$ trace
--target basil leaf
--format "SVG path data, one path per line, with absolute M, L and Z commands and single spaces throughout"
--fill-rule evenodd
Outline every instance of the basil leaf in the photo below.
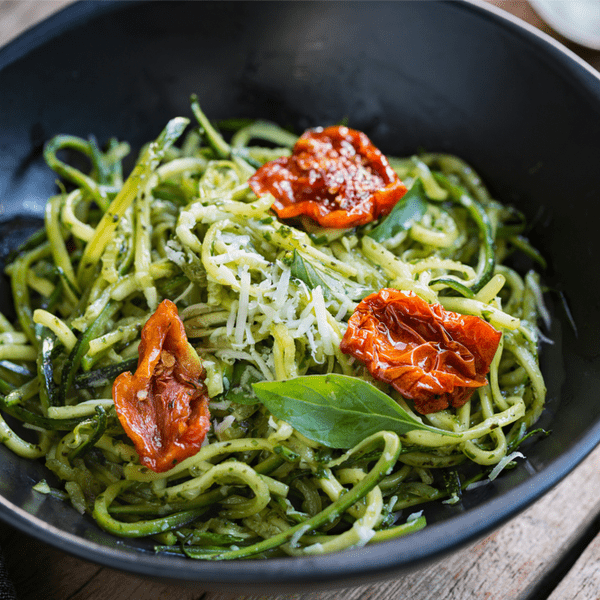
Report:
M 346 296 L 355 301 L 361 300 L 368 295 L 376 291 L 371 287 L 357 283 L 346 278 L 340 279 L 333 275 L 329 275 L 317 268 L 308 260 L 294 249 L 290 265 L 290 271 L 292 276 L 302 281 L 311 289 L 321 286 L 324 298 L 329 299 L 336 296 Z
M 331 281 L 326 282 L 324 278 L 313 266 L 309 261 L 304 258 L 301 254 L 294 250 L 292 260 L 290 267 L 291 275 L 302 281 L 311 289 L 321 286 L 324 297 L 328 298 L 331 297 Z
M 389 396 L 368 382 L 358 378 L 336 374 L 302 376 L 284 381 L 258 382 L 252 386 L 258 398 L 273 415 L 289 424 L 295 429 L 308 438 L 329 447 L 347 449 L 356 445 L 370 435 L 383 430 L 392 431 L 401 435 L 415 429 L 426 430 L 455 437 L 455 434 L 425 425 L 412 417 Z
M 421 179 L 417 178 L 402 199 L 396 203 L 392 210 L 385 219 L 369 232 L 367 235 L 376 241 L 381 242 L 391 238 L 401 232 L 409 229 L 416 222 L 420 220 L 427 210 L 427 197 Z

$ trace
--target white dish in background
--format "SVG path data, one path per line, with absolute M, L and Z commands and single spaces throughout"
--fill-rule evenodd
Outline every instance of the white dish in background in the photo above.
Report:
M 547 22 L 553 29 L 567 38 L 579 44 L 600 51 L 600 0 L 530 0 L 530 3 L 543 20 Z

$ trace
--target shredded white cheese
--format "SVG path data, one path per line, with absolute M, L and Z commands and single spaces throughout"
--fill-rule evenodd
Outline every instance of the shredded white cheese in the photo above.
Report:
M 214 430 L 216 434 L 220 434 L 231 426 L 235 420 L 235 418 L 233 415 L 229 415 L 225 417 L 224 416 L 223 420 L 215 425 Z
M 490 474 L 489 479 L 491 482 L 495 479 L 506 466 L 516 458 L 526 458 L 521 452 L 516 451 L 502 458 L 499 462 L 494 468 Z

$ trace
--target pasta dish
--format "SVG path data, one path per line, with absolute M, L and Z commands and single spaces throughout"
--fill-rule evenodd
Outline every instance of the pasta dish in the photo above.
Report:
M 475 485 L 486 485 L 523 455 L 516 448 L 530 434 L 544 407 L 545 385 L 538 363 L 539 321 L 548 320 L 536 267 L 544 261 L 524 237 L 525 221 L 520 212 L 493 199 L 475 171 L 457 156 L 429 153 L 403 158 L 385 157 L 365 135 L 342 125 L 310 130 L 299 137 L 270 122 L 233 120 L 213 126 L 192 97 L 193 127 L 186 118 L 174 118 L 142 152 L 128 177 L 122 172 L 129 145 L 112 139 L 103 150 L 94 141 L 61 134 L 46 144 L 45 161 L 61 178 L 60 191 L 46 202 L 45 227 L 13 253 L 7 265 L 16 317 L 0 316 L 0 426 L 3 443 L 19 456 L 42 460 L 53 475 L 34 489 L 63 499 L 118 537 L 149 537 L 158 551 L 209 560 L 315 555 L 387 540 L 419 530 L 427 523 L 421 506 L 434 500 L 455 504 Z M 66 155 L 83 155 L 91 166 L 89 172 L 76 168 Z M 532 268 L 517 272 L 513 255 L 520 254 Z

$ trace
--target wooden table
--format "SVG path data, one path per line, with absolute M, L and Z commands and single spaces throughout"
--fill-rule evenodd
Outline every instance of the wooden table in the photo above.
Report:
M 600 596 L 600 571 L 597 567 L 600 555 L 600 446 L 571 475 L 533 506 L 484 540 L 437 563 L 394 581 L 347 590 L 285 595 L 278 599 L 347 600 L 362 598 L 428 600 L 435 598 L 442 600 L 538 600 L 597 600 Z M 85 562 L 25 536 L 6 525 L 0 523 L 0 548 L 11 548 L 5 559 L 20 599 L 87 600 L 157 599 L 166 600 L 219 600 L 229 597 L 222 594 L 165 585 Z M 73 0 L 20 1 L 0 0 L 0 47 L 34 24 L 68 4 Z M 489 0 L 494 4 L 523 19 L 558 39 L 600 71 L 600 53 L 584 49 L 561 38 L 547 27 L 525 1 Z M 235 600 L 268 599 L 265 595 L 237 595 Z

